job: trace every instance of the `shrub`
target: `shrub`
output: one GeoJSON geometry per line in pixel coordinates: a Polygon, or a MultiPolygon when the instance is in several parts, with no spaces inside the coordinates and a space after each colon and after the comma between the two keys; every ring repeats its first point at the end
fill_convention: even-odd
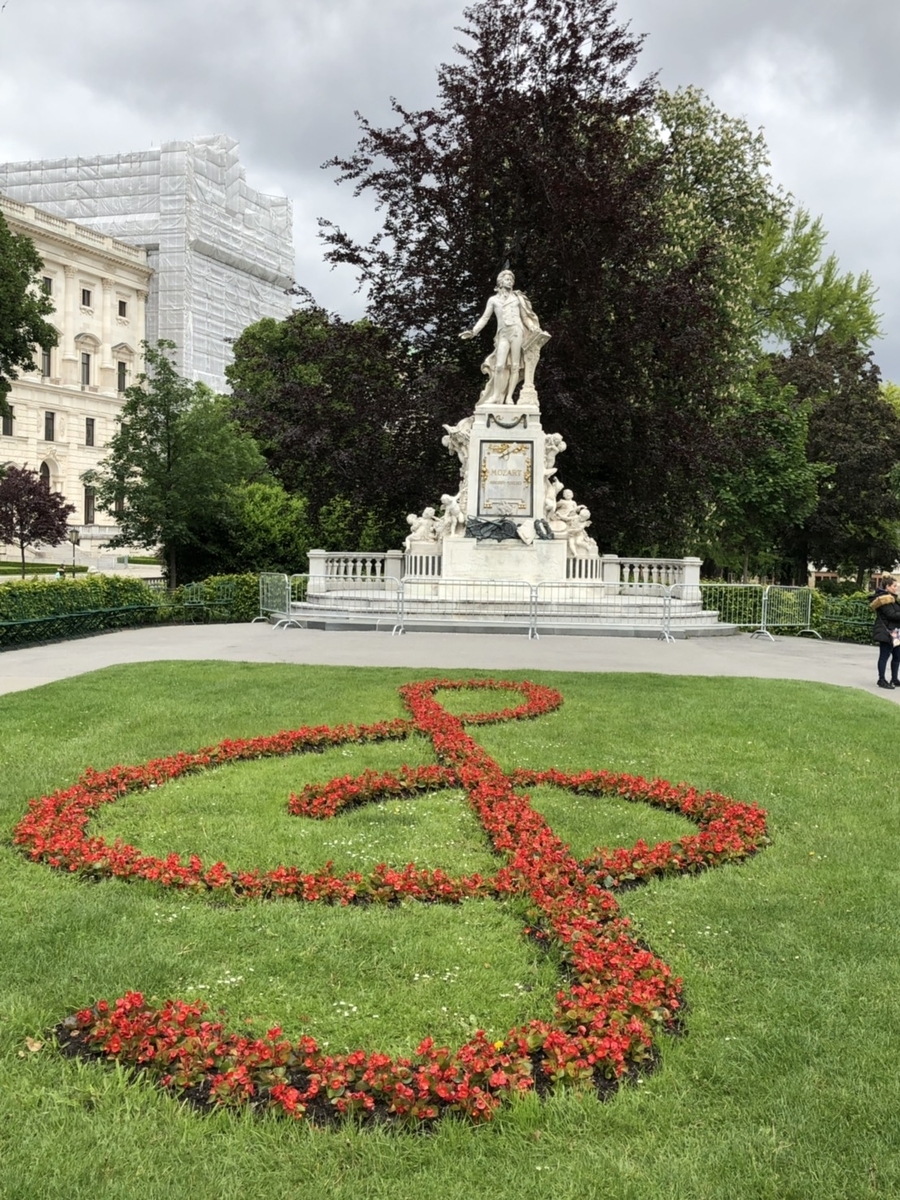
{"type": "Polygon", "coordinates": [[[0,627],[0,646],[19,646],[35,642],[57,640],[134,625],[154,623],[165,617],[166,609],[160,605],[160,595],[141,580],[115,576],[94,575],[76,580],[36,580],[11,582],[0,586],[0,623],[25,621],[34,623],[0,627]]]}

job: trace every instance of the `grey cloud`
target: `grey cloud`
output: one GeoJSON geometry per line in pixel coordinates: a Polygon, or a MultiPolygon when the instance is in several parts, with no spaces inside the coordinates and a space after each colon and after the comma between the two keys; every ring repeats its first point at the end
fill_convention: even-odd
{"type": "Polygon", "coordinates": [[[685,83],[710,84],[719,76],[737,69],[751,55],[777,56],[790,71],[791,59],[819,54],[829,65],[822,77],[835,104],[866,102],[876,119],[895,119],[900,111],[900,74],[895,63],[900,40],[900,7],[895,0],[867,0],[853,5],[844,0],[691,0],[674,4],[671,0],[621,0],[618,9],[621,18],[631,20],[634,32],[650,32],[645,44],[644,65],[662,69],[662,82],[668,86],[685,83]]]}
{"type": "MultiPolygon", "coordinates": [[[[132,151],[162,140],[222,132],[238,138],[251,185],[283,191],[294,199],[298,276],[326,306],[354,316],[361,304],[349,271],[332,272],[322,263],[315,218],[323,214],[364,237],[377,220],[368,205],[319,169],[325,159],[351,151],[358,137],[355,109],[377,124],[391,123],[390,95],[411,109],[427,106],[435,95],[435,68],[452,57],[465,0],[141,0],[93,0],[88,10],[67,0],[8,0],[0,21],[0,160],[132,151]],[[34,56],[22,48],[40,46],[40,73],[34,56]]],[[[726,110],[766,128],[775,178],[816,214],[822,213],[844,269],[874,273],[890,334],[877,350],[887,375],[900,380],[900,283],[900,251],[896,248],[894,201],[900,180],[900,75],[892,60],[900,38],[900,4],[893,0],[672,0],[619,0],[618,18],[647,37],[638,67],[642,75],[659,68],[663,85],[699,84],[726,110]]]]}

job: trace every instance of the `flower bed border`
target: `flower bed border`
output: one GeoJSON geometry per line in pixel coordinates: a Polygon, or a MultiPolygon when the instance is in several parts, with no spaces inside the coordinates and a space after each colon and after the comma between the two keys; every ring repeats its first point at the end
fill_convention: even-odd
{"type": "Polygon", "coordinates": [[[467,896],[524,897],[529,907],[529,934],[557,950],[566,976],[551,1022],[532,1020],[492,1042],[482,1030],[455,1051],[425,1039],[410,1058],[362,1051],[327,1056],[310,1036],[292,1044],[276,1026],[262,1040],[241,1036],[206,1018],[203,1004],[171,999],[157,1008],[136,991],[79,1011],[57,1027],[66,1052],[111,1059],[150,1074],[160,1085],[203,1106],[257,1107],[315,1121],[353,1114],[422,1123],[456,1111],[476,1121],[488,1120],[511,1093],[591,1082],[602,1093],[653,1063],[655,1032],[677,1029],[682,985],[664,962],[637,941],[609,888],[659,875],[693,871],[744,858],[767,844],[764,810],[682,785],[605,772],[504,771],[466,731],[465,726],[537,717],[560,706],[560,693],[528,682],[432,679],[399,689],[412,718],[362,726],[310,727],[260,738],[224,741],[216,746],[136,766],[86,772],[75,785],[32,802],[14,835],[34,861],[89,876],[152,880],[164,886],[266,899],[275,896],[343,904],[407,899],[454,903],[467,896]],[[441,787],[461,787],[503,864],[491,878],[379,865],[369,874],[333,875],[329,864],[314,874],[283,866],[271,871],[232,871],[222,862],[205,869],[198,856],[157,858],[85,833],[93,810],[128,793],[229,762],[296,753],[349,742],[403,739],[415,730],[431,739],[439,764],[310,785],[290,801],[291,812],[322,819],[349,805],[441,787]],[[699,834],[651,847],[642,842],[577,861],[518,788],[539,785],[561,786],[584,794],[613,794],[678,811],[700,826],[699,834]],[[438,690],[517,691],[525,702],[496,712],[451,715],[434,697],[438,690]]]}

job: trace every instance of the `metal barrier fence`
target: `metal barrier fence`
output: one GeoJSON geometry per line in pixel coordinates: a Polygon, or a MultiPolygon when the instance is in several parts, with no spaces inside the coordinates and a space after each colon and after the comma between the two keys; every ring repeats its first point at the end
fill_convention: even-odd
{"type": "Polygon", "coordinates": [[[566,583],[539,583],[534,589],[534,636],[539,636],[540,628],[573,629],[601,626],[631,630],[640,629],[655,632],[661,638],[669,640],[668,626],[670,589],[657,584],[641,583],[621,583],[612,587],[600,583],[570,581],[566,583]]]}
{"type": "Polygon", "coordinates": [[[259,576],[259,614],[253,621],[270,621],[273,616],[275,628],[286,627],[290,625],[299,626],[299,622],[293,617],[291,609],[291,587],[287,574],[265,573],[259,576]]]}
{"type": "Polygon", "coordinates": [[[872,642],[873,616],[869,600],[849,597],[827,597],[817,624],[827,630],[830,639],[865,644],[872,642]]]}
{"type": "Polygon", "coordinates": [[[718,611],[720,622],[735,625],[750,632],[763,628],[763,586],[750,584],[704,583],[699,586],[704,609],[718,611]]]}
{"type": "Polygon", "coordinates": [[[769,627],[782,628],[797,628],[801,636],[806,633],[821,639],[821,634],[811,628],[812,592],[808,587],[771,585],[765,588],[763,603],[763,623],[756,635],[773,639],[769,627]]]}
{"type": "Polygon", "coordinates": [[[806,587],[717,583],[665,585],[659,582],[609,583],[587,580],[533,584],[513,580],[479,581],[439,578],[396,579],[384,576],[362,581],[358,576],[349,587],[320,589],[321,576],[291,575],[261,574],[259,620],[274,621],[275,627],[300,626],[315,615],[363,615],[391,620],[393,633],[403,633],[407,624],[500,628],[525,632],[529,638],[538,638],[542,629],[562,632],[604,628],[622,632],[655,633],[660,640],[673,641],[675,633],[684,635],[717,625],[731,625],[773,641],[771,629],[796,629],[801,634],[821,636],[812,626],[812,591],[806,587]]]}
{"type": "Polygon", "coordinates": [[[292,576],[291,583],[292,591],[298,591],[297,602],[305,602],[307,614],[338,615],[361,614],[392,621],[392,632],[402,632],[402,585],[399,579],[387,576],[353,579],[346,588],[336,587],[334,579],[329,579],[326,587],[322,587],[322,576],[292,576]]]}
{"type": "Polygon", "coordinates": [[[301,603],[307,600],[308,592],[309,574],[296,574],[290,575],[289,584],[291,603],[301,603]]]}
{"type": "Polygon", "coordinates": [[[751,636],[773,640],[770,630],[774,628],[797,629],[799,633],[821,637],[811,626],[812,592],[808,587],[781,585],[702,583],[700,587],[705,608],[718,611],[721,622],[732,624],[751,632],[751,636]]]}
{"type": "Polygon", "coordinates": [[[403,632],[404,623],[413,618],[433,620],[447,624],[460,623],[518,628],[525,630],[530,638],[535,636],[535,588],[531,584],[520,581],[477,581],[443,578],[439,581],[404,580],[400,588],[399,632],[403,632]]]}

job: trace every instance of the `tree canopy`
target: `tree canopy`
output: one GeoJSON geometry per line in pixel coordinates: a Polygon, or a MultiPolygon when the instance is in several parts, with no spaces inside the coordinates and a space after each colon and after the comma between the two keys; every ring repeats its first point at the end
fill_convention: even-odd
{"type": "Polygon", "coordinates": [[[810,404],[807,459],[825,466],[816,504],[805,520],[793,522],[785,533],[784,548],[796,563],[795,576],[805,577],[807,562],[856,576],[861,584],[870,569],[891,569],[900,559],[900,470],[897,463],[900,444],[900,416],[882,390],[879,371],[871,353],[853,341],[842,341],[832,333],[795,343],[788,354],[772,358],[772,368],[778,379],[794,388],[798,397],[810,404]]]}
{"type": "Polygon", "coordinates": [[[33,243],[27,237],[12,234],[0,213],[0,412],[8,412],[7,399],[12,381],[19,377],[19,371],[35,371],[34,345],[49,349],[57,344],[58,335],[56,330],[45,318],[55,310],[52,300],[39,286],[38,277],[42,268],[42,260],[33,243]]]}
{"type": "Polygon", "coordinates": [[[455,472],[440,443],[442,418],[438,401],[411,367],[405,343],[368,321],[346,322],[309,303],[282,322],[267,318],[246,329],[234,346],[235,362],[226,371],[234,392],[233,409],[241,424],[256,438],[275,476],[289,489],[305,497],[318,544],[328,543],[336,515],[344,546],[377,549],[403,538],[407,507],[427,504],[436,481],[445,475],[449,483],[455,472]]]}
{"type": "Polygon", "coordinates": [[[124,403],[107,455],[96,470],[85,473],[84,482],[95,488],[98,507],[115,515],[120,532],[108,543],[112,546],[162,547],[171,586],[194,575],[193,565],[221,521],[230,490],[239,484],[261,478],[266,472],[265,463],[253,439],[230,419],[227,401],[201,384],[179,377],[170,356],[176,346],[162,339],[152,348],[145,343],[146,370],[124,394],[124,403]]]}
{"type": "Polygon", "coordinates": [[[723,565],[766,570],[785,556],[792,532],[811,519],[837,465],[812,446],[815,401],[784,368],[798,347],[854,346],[866,353],[880,329],[871,278],[844,273],[825,249],[826,231],[772,181],[765,139],[741,120],[723,114],[695,87],[669,93],[636,74],[641,41],[616,22],[613,0],[479,0],[466,9],[457,61],[439,67],[437,101],[425,111],[410,111],[394,101],[395,125],[379,129],[361,116],[357,150],[325,164],[379,207],[382,228],[366,242],[323,220],[327,259],[353,267],[368,298],[367,322],[345,323],[310,304],[283,323],[261,322],[238,340],[231,376],[238,418],[258,437],[278,478],[308,499],[315,531],[339,530],[361,549],[369,536],[389,543],[405,511],[432,503],[455,476],[440,450],[441,427],[472,412],[490,334],[462,343],[500,269],[509,264],[552,336],[537,376],[545,429],[563,432],[569,446],[559,474],[593,513],[592,532],[604,551],[656,554],[707,553],[723,565]]]}
{"type": "Polygon", "coordinates": [[[400,124],[382,130],[363,119],[357,152],[329,164],[381,207],[384,227],[365,244],[325,221],[324,234],[330,260],[353,265],[368,292],[370,319],[412,346],[411,367],[433,383],[445,421],[457,420],[473,407],[485,344],[458,342],[458,331],[469,325],[507,260],[554,338],[542,359],[538,382],[545,427],[562,429],[570,446],[560,472],[594,514],[593,532],[606,550],[684,552],[698,543],[698,516],[713,504],[712,479],[734,455],[734,430],[721,424],[739,384],[752,374],[757,348],[752,265],[765,230],[784,226],[790,202],[770,182],[764,142],[743,124],[718,114],[699,92],[660,93],[652,80],[634,81],[640,41],[614,22],[614,3],[591,0],[486,0],[468,7],[458,62],[440,67],[434,108],[413,113],[394,103],[400,124]]]}

